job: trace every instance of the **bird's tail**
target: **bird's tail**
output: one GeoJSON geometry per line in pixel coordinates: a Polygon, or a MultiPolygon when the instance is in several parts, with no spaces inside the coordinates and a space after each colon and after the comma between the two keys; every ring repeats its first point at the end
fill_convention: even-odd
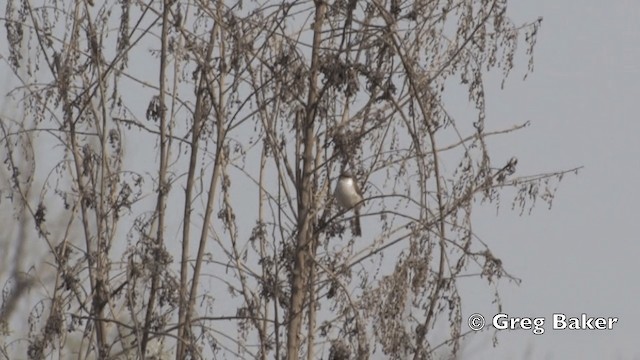
{"type": "Polygon", "coordinates": [[[356,212],[354,219],[354,230],[353,232],[354,236],[359,236],[363,235],[361,233],[360,218],[358,213],[356,212]]]}

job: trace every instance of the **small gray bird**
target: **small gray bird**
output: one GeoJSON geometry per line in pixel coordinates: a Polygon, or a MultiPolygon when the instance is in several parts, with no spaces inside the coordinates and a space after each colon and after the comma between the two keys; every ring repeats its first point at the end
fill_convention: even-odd
{"type": "Polygon", "coordinates": [[[361,236],[361,231],[359,215],[359,210],[362,205],[363,198],[362,193],[358,186],[358,184],[349,172],[343,172],[340,176],[336,186],[335,195],[334,195],[339,205],[345,209],[348,210],[353,208],[354,212],[354,222],[355,228],[353,232],[354,236],[361,236]]]}

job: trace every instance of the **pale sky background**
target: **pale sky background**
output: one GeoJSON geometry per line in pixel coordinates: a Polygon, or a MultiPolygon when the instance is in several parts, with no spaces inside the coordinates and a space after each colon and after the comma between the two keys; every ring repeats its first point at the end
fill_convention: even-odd
{"type": "MultiPolygon", "coordinates": [[[[555,171],[584,166],[578,176],[568,174],[561,183],[551,210],[541,201],[529,217],[510,210],[510,202],[506,196],[497,216],[494,206],[476,207],[474,230],[502,261],[509,272],[523,280],[520,286],[501,281],[499,287],[505,312],[516,317],[546,317],[545,334],[538,336],[527,330],[498,332],[498,347],[491,347],[492,331],[484,331],[466,341],[461,359],[639,359],[640,283],[636,278],[640,270],[638,233],[640,221],[636,220],[640,205],[640,159],[639,123],[636,119],[640,100],[640,2],[623,0],[605,1],[550,0],[520,1],[512,0],[508,11],[515,24],[532,21],[540,16],[544,18],[535,50],[535,70],[525,82],[521,81],[526,65],[521,58],[503,91],[496,80],[487,86],[487,130],[496,130],[531,121],[531,126],[516,133],[490,139],[489,143],[494,159],[507,159],[514,155],[519,159],[516,175],[555,171]],[[555,312],[575,316],[585,313],[591,316],[618,317],[619,321],[611,331],[555,331],[551,329],[551,317],[555,312]]],[[[492,292],[479,280],[462,288],[464,318],[473,313],[482,313],[489,323],[496,310],[491,304],[492,292]]],[[[461,99],[461,103],[449,103],[456,118],[474,118],[473,108],[461,99]]]]}
{"type": "MultiPolygon", "coordinates": [[[[510,1],[510,14],[516,25],[543,16],[543,21],[535,51],[535,72],[523,83],[517,71],[507,82],[505,91],[499,91],[497,86],[488,88],[487,119],[493,126],[531,121],[533,125],[520,132],[496,139],[489,145],[494,154],[517,155],[519,175],[585,166],[578,176],[565,176],[550,211],[541,202],[530,216],[518,216],[505,202],[498,217],[489,206],[475,216],[475,230],[490,246],[495,255],[502,259],[507,270],[524,281],[519,287],[503,281],[499,286],[505,313],[520,317],[545,317],[545,333],[537,336],[526,330],[498,332],[498,348],[490,346],[492,330],[472,339],[465,349],[463,359],[640,359],[640,308],[640,282],[637,278],[640,271],[640,244],[638,240],[640,192],[640,151],[638,111],[640,91],[640,1],[571,1],[510,1]],[[551,317],[555,312],[578,317],[582,312],[592,316],[618,317],[620,322],[610,331],[552,331],[551,317]]],[[[486,288],[465,290],[464,316],[477,312],[483,314],[489,322],[495,311],[488,303],[492,296],[486,288]]]]}

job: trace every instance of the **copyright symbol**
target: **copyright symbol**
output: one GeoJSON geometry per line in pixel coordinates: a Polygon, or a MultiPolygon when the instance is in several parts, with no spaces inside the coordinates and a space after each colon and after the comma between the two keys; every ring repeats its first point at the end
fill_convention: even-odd
{"type": "Polygon", "coordinates": [[[485,319],[481,314],[475,313],[469,317],[468,321],[468,325],[470,329],[474,331],[478,331],[483,329],[485,325],[485,319]]]}

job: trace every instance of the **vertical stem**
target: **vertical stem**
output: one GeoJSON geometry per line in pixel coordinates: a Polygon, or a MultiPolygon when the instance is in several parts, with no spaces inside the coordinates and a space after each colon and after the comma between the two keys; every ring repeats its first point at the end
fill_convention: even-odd
{"type": "MultiPolygon", "coordinates": [[[[169,7],[172,0],[164,0],[163,7],[163,13],[161,43],[159,87],[160,137],[160,163],[159,167],[158,196],[156,208],[157,220],[158,225],[154,247],[154,251],[158,251],[164,241],[165,204],[168,187],[166,175],[168,160],[168,152],[166,128],[167,122],[165,99],[166,86],[167,46],[169,26],[169,7]]],[[[141,356],[145,356],[155,304],[159,279],[159,271],[153,271],[151,288],[145,318],[142,340],[140,344],[141,356]]]]}
{"type": "Polygon", "coordinates": [[[314,191],[313,182],[314,156],[313,158],[315,140],[314,127],[315,112],[318,99],[318,90],[317,85],[319,56],[323,22],[325,17],[326,5],[323,1],[317,1],[314,25],[314,34],[309,82],[309,90],[305,115],[297,123],[298,128],[302,129],[304,149],[303,158],[303,169],[297,180],[298,196],[298,227],[297,244],[293,272],[291,298],[288,316],[289,320],[287,330],[287,360],[298,360],[301,341],[300,337],[301,333],[305,293],[307,289],[308,273],[307,263],[313,232],[312,222],[314,205],[313,200],[314,191]]]}
{"type": "MultiPolygon", "coordinates": [[[[203,222],[203,227],[200,237],[198,251],[193,272],[191,287],[189,294],[189,300],[184,318],[185,323],[182,341],[190,341],[190,323],[194,310],[197,291],[199,284],[199,277],[201,269],[212,216],[214,203],[219,179],[222,173],[222,168],[225,164],[227,160],[224,142],[226,136],[225,119],[226,121],[225,92],[226,88],[225,79],[227,75],[227,71],[225,66],[221,65],[220,67],[216,82],[218,87],[217,92],[217,98],[212,94],[212,100],[216,116],[216,149],[213,169],[209,187],[206,207],[203,222]]],[[[220,58],[225,59],[226,53],[226,49],[222,32],[223,28],[219,26],[214,26],[212,38],[219,37],[220,51],[220,58]]],[[[223,1],[217,1],[216,16],[221,19],[224,5],[223,1]]]]}

